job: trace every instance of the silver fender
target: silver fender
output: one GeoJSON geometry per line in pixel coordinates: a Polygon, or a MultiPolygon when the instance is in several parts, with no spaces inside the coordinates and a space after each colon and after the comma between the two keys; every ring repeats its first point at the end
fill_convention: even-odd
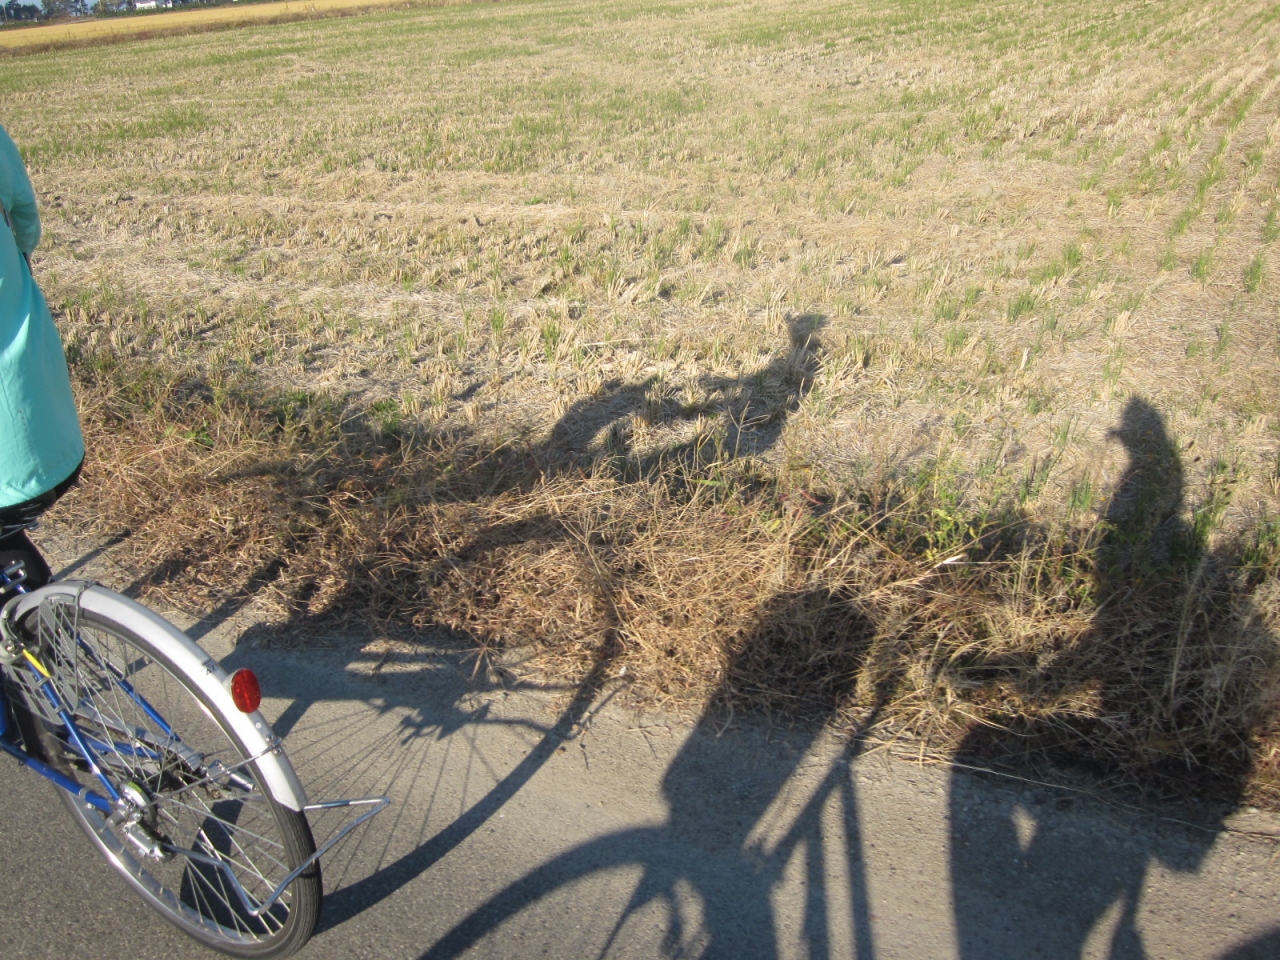
{"type": "Polygon", "coordinates": [[[234,705],[228,686],[228,676],[218,663],[193,641],[166,620],[136,602],[89,581],[68,580],[51,584],[15,599],[5,610],[5,616],[15,621],[37,608],[44,599],[57,595],[79,603],[80,607],[131,629],[143,636],[168,658],[172,665],[215,706],[220,716],[232,729],[250,755],[258,756],[257,764],[267,788],[275,799],[292,810],[301,811],[307,802],[305,792],[291,764],[283,752],[271,750],[272,731],[260,712],[242,713],[234,705]]]}

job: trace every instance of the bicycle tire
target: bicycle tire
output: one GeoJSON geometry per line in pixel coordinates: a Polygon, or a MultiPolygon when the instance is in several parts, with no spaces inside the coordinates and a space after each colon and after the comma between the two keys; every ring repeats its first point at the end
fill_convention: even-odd
{"type": "MultiPolygon", "coordinates": [[[[316,861],[293,880],[275,905],[256,918],[225,874],[229,869],[258,904],[314,853],[315,845],[304,814],[279,802],[264,775],[262,754],[254,755],[218,703],[202,687],[198,673],[212,667],[154,627],[153,614],[116,596],[113,615],[80,607],[77,598],[54,594],[16,620],[25,643],[47,669],[54,689],[97,754],[101,771],[127,801],[116,805],[134,816],[107,815],[81,797],[58,790],[71,814],[116,871],[161,915],[193,938],[225,954],[262,960],[286,956],[301,947],[314,931],[321,899],[320,870],[316,861]]],[[[20,690],[23,733],[39,741],[37,752],[48,764],[86,789],[103,795],[104,789],[37,688],[38,675],[26,670],[20,690]]]]}

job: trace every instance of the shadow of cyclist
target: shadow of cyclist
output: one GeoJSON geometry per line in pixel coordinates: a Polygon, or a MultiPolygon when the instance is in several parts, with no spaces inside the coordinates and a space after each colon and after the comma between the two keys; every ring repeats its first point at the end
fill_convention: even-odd
{"type": "MultiPolygon", "coordinates": [[[[1109,502],[1094,560],[1097,610],[1089,636],[1075,649],[1061,653],[1050,668],[1072,678],[1088,677],[1089,690],[1075,691],[1097,701],[1089,719],[1044,721],[1010,716],[1001,726],[977,725],[958,750],[951,794],[951,861],[960,956],[969,960],[1021,960],[1026,957],[1079,958],[1087,944],[1111,958],[1146,958],[1137,918],[1147,870],[1154,861],[1176,871],[1195,872],[1218,838],[1212,829],[1173,828],[1103,836],[1062,815],[1063,793],[1050,789],[1014,788],[1006,781],[993,784],[963,772],[967,768],[992,768],[1032,779],[1059,779],[1065,769],[1089,783],[1106,785],[1113,763],[1124,766],[1122,781],[1148,783],[1147,800],[1167,801],[1192,794],[1210,799],[1213,811],[1226,812],[1238,803],[1250,763],[1247,721],[1204,742],[1186,742],[1200,734],[1187,707],[1205,692],[1206,677],[1246,686],[1272,674],[1273,645],[1243,617],[1230,617],[1211,595],[1220,586],[1217,559],[1205,552],[1204,536],[1183,518],[1184,485],[1181,458],[1158,410],[1137,396],[1127,403],[1114,436],[1123,444],[1129,461],[1109,502]],[[1252,681],[1230,657],[1251,645],[1249,662],[1261,669],[1252,681]],[[1199,766],[1199,777],[1186,776],[1186,762],[1199,766]],[[1205,619],[1192,628],[1189,610],[1205,619]]],[[[982,668],[1026,687],[1024,695],[1064,694],[1060,680],[1021,663],[989,661],[982,668]]]]}
{"type": "MultiPolygon", "coordinates": [[[[617,629],[607,626],[596,640],[591,664],[555,721],[532,730],[537,740],[527,753],[458,818],[410,851],[328,896],[322,925],[334,927],[414,880],[494,816],[582,726],[607,693],[620,651],[617,629]]],[[[633,476],[643,476],[678,461],[761,453],[773,445],[811,387],[818,368],[820,317],[811,315],[789,319],[786,349],[763,367],[736,378],[706,378],[700,385],[706,395],[698,410],[721,414],[726,419],[725,441],[710,453],[695,442],[679,442],[659,451],[631,455],[633,476]]],[[[699,413],[678,405],[648,381],[640,384],[615,384],[572,406],[541,443],[521,453],[541,469],[527,475],[517,472],[516,490],[545,476],[576,471],[591,473],[614,453],[599,450],[593,441],[644,410],[656,422],[675,427],[699,413]]],[[[525,543],[550,549],[592,549],[577,543],[561,521],[534,516],[483,527],[462,545],[442,547],[428,576],[448,576],[475,565],[494,552],[525,543]]],[[[300,602],[284,622],[250,631],[226,663],[229,668],[252,663],[254,640],[296,633],[323,633],[333,611],[365,603],[370,586],[358,584],[360,570],[378,567],[383,557],[349,557],[350,582],[315,613],[308,608],[304,584],[300,602]]],[[[462,706],[467,693],[511,684],[479,677],[448,684],[444,704],[422,705],[419,732],[406,727],[396,733],[405,738],[489,722],[485,714],[462,706]]],[[[668,776],[674,826],[703,822],[693,808],[693,769],[717,721],[710,711],[694,741],[668,776]]],[[[284,573],[298,577],[292,557],[272,557],[248,577],[246,590],[228,599],[191,632],[198,639],[249,604],[253,594],[284,573]]],[[[762,624],[744,626],[744,647],[733,656],[740,665],[759,655],[763,638],[781,636],[782,607],[814,603],[780,598],[779,607],[766,612],[762,624]]],[[[341,463],[327,463],[322,477],[303,478],[319,499],[336,483],[372,494],[373,479],[343,471],[341,463]]],[[[754,804],[744,800],[744,825],[756,822],[776,788],[795,768],[785,763],[764,776],[754,804]]],[[[185,550],[161,561],[138,584],[163,583],[204,561],[201,555],[185,550]]],[[[315,700],[315,691],[290,685],[287,679],[275,692],[295,699],[277,722],[278,732],[287,732],[315,700]]],[[[730,913],[742,924],[761,923],[716,900],[712,925],[720,939],[730,938],[730,913]]],[[[295,496],[297,464],[279,463],[271,488],[281,497],[295,496]]],[[[479,474],[493,465],[481,463],[457,488],[473,492],[477,503],[494,490],[479,474]]],[[[466,672],[457,649],[430,652],[461,679],[466,672]]],[[[677,871],[693,875],[701,888],[715,886],[715,878],[696,863],[677,871]]],[[[610,609],[609,584],[601,582],[599,607],[610,609]]],[[[763,887],[750,897],[754,909],[768,911],[768,903],[758,896],[763,887]]],[[[745,856],[740,849],[724,876],[733,876],[745,856]]],[[[445,646],[465,647],[469,638],[456,633],[445,646]]],[[[733,847],[741,848],[746,836],[735,834],[733,847]]],[[[670,832],[666,832],[664,849],[673,850],[670,832]]],[[[819,726],[829,707],[824,707],[816,721],[819,726]]],[[[836,673],[843,683],[852,672],[836,673]]],[[[860,643],[860,627],[850,634],[860,643]]]]}
{"type": "MultiPolygon", "coordinates": [[[[694,462],[708,454],[695,440],[640,457],[632,457],[624,426],[637,414],[668,425],[713,408],[728,419],[734,454],[762,453],[776,442],[790,413],[796,409],[812,385],[819,361],[817,332],[825,321],[814,314],[788,319],[788,350],[760,369],[740,378],[709,378],[702,383],[708,399],[695,410],[677,405],[651,380],[632,384],[613,383],[570,407],[531,455],[545,477],[573,471],[589,475],[606,462],[631,461],[622,472],[633,479],[673,465],[677,461],[694,462]]],[[[615,623],[598,639],[592,667],[576,688],[570,703],[523,760],[478,803],[448,828],[408,855],[329,898],[323,924],[334,925],[409,882],[472,833],[514,795],[581,726],[600,699],[621,650],[615,623]]],[[[437,562],[442,575],[457,575],[496,550],[534,539],[562,543],[574,550],[584,549],[555,517],[533,517],[490,526],[437,562]]],[[[597,577],[593,582],[600,610],[612,610],[611,585],[597,577]]],[[[715,456],[725,456],[729,444],[722,444],[715,456]]]]}

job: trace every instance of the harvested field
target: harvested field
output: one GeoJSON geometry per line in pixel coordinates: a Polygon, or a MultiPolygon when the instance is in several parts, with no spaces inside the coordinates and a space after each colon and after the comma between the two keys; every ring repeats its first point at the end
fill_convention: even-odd
{"type": "Polygon", "coordinates": [[[47,239],[36,266],[61,317],[93,438],[88,486],[66,509],[107,529],[129,527],[148,590],[196,607],[253,591],[291,632],[354,619],[459,629],[485,654],[519,646],[534,667],[657,702],[749,704],[852,726],[871,718],[941,746],[989,729],[989,754],[1046,750],[1097,765],[1118,779],[1200,791],[1211,774],[1222,793],[1275,800],[1280,759],[1278,310],[1280,19],[1267,3],[768,2],[699,4],[546,2],[407,10],[13,59],[0,79],[0,107],[45,200],[47,239]]]}

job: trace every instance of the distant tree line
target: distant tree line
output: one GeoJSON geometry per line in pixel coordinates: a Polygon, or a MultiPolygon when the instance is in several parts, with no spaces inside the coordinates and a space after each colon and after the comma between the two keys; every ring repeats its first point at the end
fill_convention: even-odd
{"type": "MultiPolygon", "coordinates": [[[[43,0],[43,7],[36,3],[23,3],[18,0],[8,0],[0,6],[0,17],[5,21],[32,21],[71,16],[105,16],[133,11],[135,7],[135,0],[43,0]]],[[[206,3],[210,0],[174,0],[173,5],[185,5],[189,3],[206,3]]]]}
{"type": "Polygon", "coordinates": [[[42,19],[45,15],[40,6],[34,3],[20,3],[16,0],[9,0],[2,6],[3,19],[8,21],[21,20],[33,20],[42,19]]]}
{"type": "Polygon", "coordinates": [[[45,16],[50,19],[66,16],[86,16],[89,12],[88,3],[84,0],[42,0],[45,16]]]}
{"type": "MultiPolygon", "coordinates": [[[[43,0],[43,7],[35,3],[23,3],[18,0],[7,0],[1,9],[4,21],[28,21],[52,19],[64,16],[87,16],[91,9],[88,0],[43,0]]],[[[109,0],[97,0],[99,6],[106,4],[109,0]]]]}

